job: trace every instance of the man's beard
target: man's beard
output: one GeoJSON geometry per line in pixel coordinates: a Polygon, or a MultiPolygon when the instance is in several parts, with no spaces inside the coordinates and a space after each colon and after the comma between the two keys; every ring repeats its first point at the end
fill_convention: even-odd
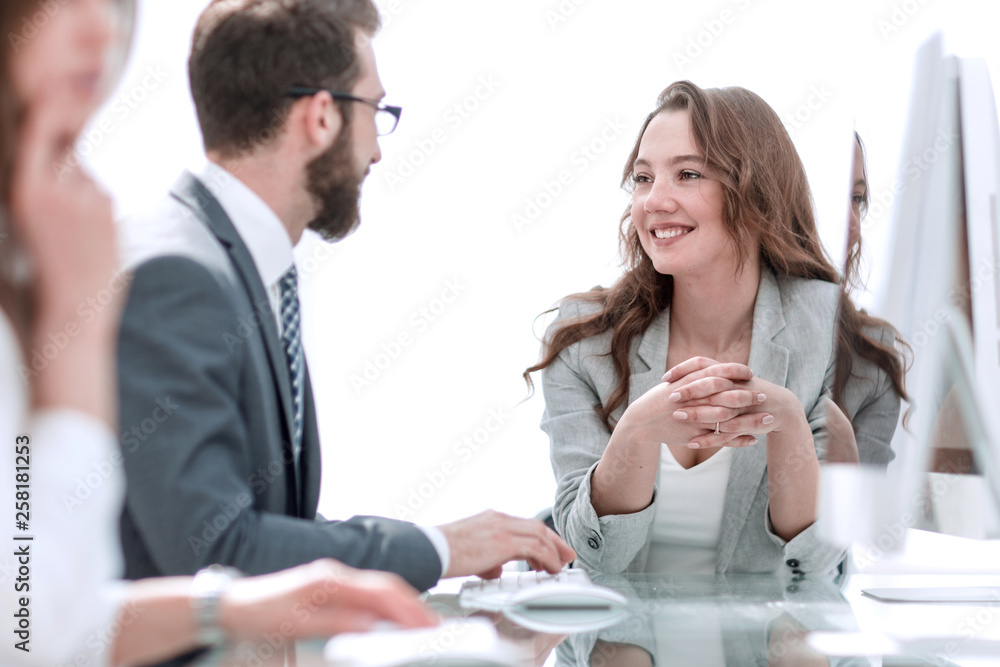
{"type": "Polygon", "coordinates": [[[360,221],[359,201],[363,174],[356,174],[349,143],[350,132],[344,127],[337,138],[329,148],[307,165],[307,188],[318,206],[318,212],[308,226],[329,241],[338,241],[353,233],[360,221]]]}

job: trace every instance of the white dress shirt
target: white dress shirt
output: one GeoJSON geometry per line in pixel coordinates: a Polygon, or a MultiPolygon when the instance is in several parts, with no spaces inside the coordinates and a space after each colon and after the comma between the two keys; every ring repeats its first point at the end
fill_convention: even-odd
{"type": "Polygon", "coordinates": [[[9,319],[0,311],[0,434],[4,451],[0,459],[0,515],[5,543],[0,546],[0,614],[4,619],[4,638],[0,645],[0,665],[109,664],[111,640],[121,631],[117,621],[121,603],[121,583],[114,581],[123,574],[118,529],[124,491],[124,480],[117,438],[103,423],[81,412],[68,409],[30,411],[25,361],[9,319]],[[30,437],[28,530],[16,528],[17,467],[25,462],[16,460],[15,445],[18,436],[30,437]],[[21,639],[12,633],[22,597],[27,598],[30,617],[30,653],[14,648],[21,639]],[[29,553],[26,565],[14,552],[26,547],[29,553]],[[30,537],[32,541],[14,541],[18,537],[30,537]]]}
{"type": "Polygon", "coordinates": [[[220,166],[209,161],[205,168],[197,176],[217,200],[230,219],[248,249],[267,292],[278,329],[279,337],[283,332],[280,305],[281,301],[280,280],[292,268],[294,260],[292,242],[282,222],[269,206],[254,192],[237,178],[220,166]]]}

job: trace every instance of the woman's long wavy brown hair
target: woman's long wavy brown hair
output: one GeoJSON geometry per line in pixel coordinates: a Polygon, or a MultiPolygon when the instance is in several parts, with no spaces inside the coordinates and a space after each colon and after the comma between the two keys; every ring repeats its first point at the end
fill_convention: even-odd
{"type": "MultiPolygon", "coordinates": [[[[843,391],[853,374],[855,358],[864,359],[873,363],[886,372],[896,393],[904,400],[908,399],[905,387],[906,356],[911,349],[891,324],[884,320],[873,317],[856,307],[849,295],[849,291],[862,286],[864,281],[861,277],[862,240],[860,236],[848,246],[843,279],[844,289],[841,294],[839,306],[834,383],[832,389],[833,401],[844,409],[843,391]],[[888,343],[867,334],[866,331],[889,331],[894,341],[888,343]]],[[[870,201],[870,191],[868,187],[866,150],[860,136],[856,131],[853,137],[862,156],[862,176],[866,184],[861,212],[862,219],[867,212],[870,201]]]]}
{"type": "MultiPolygon", "coordinates": [[[[804,168],[789,136],[776,113],[758,95],[739,87],[703,89],[686,80],[672,84],[659,95],[656,108],[645,120],[623,170],[622,187],[630,193],[634,191],[633,170],[643,135],[652,119],[663,112],[688,111],[695,141],[704,154],[706,166],[722,184],[724,198],[722,215],[725,229],[738,254],[740,270],[755,251],[762,267],[767,267],[780,278],[792,276],[838,283],[841,277],[825,254],[816,229],[812,199],[804,168]]],[[[630,217],[631,206],[621,216],[619,235],[624,274],[611,288],[597,288],[565,298],[599,304],[599,312],[564,322],[547,341],[540,361],[523,372],[530,391],[533,387],[530,373],[549,367],[563,350],[583,339],[612,330],[609,353],[619,380],[606,404],[593,407],[610,430],[615,427],[610,416],[628,400],[631,371],[628,358],[631,345],[672,302],[672,276],[658,273],[643,249],[630,217]]]]}
{"type": "Polygon", "coordinates": [[[29,284],[20,273],[23,268],[23,252],[8,213],[20,121],[20,107],[13,86],[11,71],[12,57],[16,54],[15,41],[7,37],[12,35],[16,38],[22,29],[22,23],[38,5],[38,0],[5,0],[0,6],[0,34],[3,38],[3,43],[0,47],[0,308],[12,324],[22,346],[26,348],[32,314],[32,302],[29,284]]]}

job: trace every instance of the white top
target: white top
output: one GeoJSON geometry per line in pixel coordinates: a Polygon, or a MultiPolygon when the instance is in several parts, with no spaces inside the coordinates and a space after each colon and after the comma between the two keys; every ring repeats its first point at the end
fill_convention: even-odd
{"type": "MultiPolygon", "coordinates": [[[[282,332],[280,280],[294,264],[293,248],[289,234],[277,214],[249,187],[220,165],[210,161],[196,177],[211,192],[227,215],[249,251],[266,291],[280,336],[282,332]]],[[[128,220],[122,228],[122,248],[126,249],[126,267],[133,267],[150,257],[158,255],[179,239],[203,233],[202,224],[192,228],[189,208],[174,200],[170,200],[166,207],[161,206],[156,214],[128,220]]],[[[444,535],[437,527],[418,526],[432,543],[442,564],[442,573],[446,572],[450,562],[450,547],[444,535]]],[[[304,327],[306,313],[303,308],[300,315],[304,327]]],[[[205,253],[213,252],[210,248],[204,248],[205,253]]]]}
{"type": "Polygon", "coordinates": [[[733,448],[725,447],[705,461],[686,470],[676,460],[666,444],[661,444],[660,468],[649,556],[646,568],[648,572],[699,574],[714,574],[716,565],[716,548],[719,540],[726,488],[732,460],[733,448]]]}
{"type": "Polygon", "coordinates": [[[7,318],[0,311],[0,441],[4,450],[0,460],[0,540],[0,613],[5,631],[0,647],[0,665],[110,664],[110,631],[115,631],[122,586],[114,581],[123,572],[118,529],[124,490],[122,460],[115,437],[104,424],[85,414],[69,409],[28,412],[28,373],[14,332],[7,318]],[[17,529],[16,518],[17,467],[26,463],[15,452],[18,436],[30,437],[28,530],[17,529]],[[14,644],[23,640],[12,633],[22,597],[27,597],[30,620],[30,653],[17,650],[14,644]],[[27,576],[15,551],[27,549],[27,576]],[[20,537],[33,537],[32,541],[15,541],[20,537]]]}

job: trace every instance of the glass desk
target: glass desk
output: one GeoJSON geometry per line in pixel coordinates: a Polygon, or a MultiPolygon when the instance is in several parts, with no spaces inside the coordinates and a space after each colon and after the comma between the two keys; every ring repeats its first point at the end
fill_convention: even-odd
{"type": "MultiPolygon", "coordinates": [[[[855,575],[840,586],[827,582],[763,575],[690,576],[646,575],[594,575],[594,582],[620,591],[630,600],[627,612],[602,629],[572,633],[538,632],[499,614],[461,610],[456,597],[462,580],[448,580],[432,590],[427,602],[445,617],[485,617],[493,623],[501,636],[522,647],[526,665],[616,667],[658,665],[711,667],[836,665],[902,667],[920,665],[969,666],[1000,665],[1000,601],[976,605],[936,604],[886,604],[860,595],[863,588],[895,586],[1000,585],[1000,575],[855,575]]],[[[202,660],[200,664],[255,667],[284,664],[283,651],[273,637],[220,650],[202,660]]],[[[300,667],[323,666],[323,641],[300,641],[296,643],[294,664],[300,667]]]]}

